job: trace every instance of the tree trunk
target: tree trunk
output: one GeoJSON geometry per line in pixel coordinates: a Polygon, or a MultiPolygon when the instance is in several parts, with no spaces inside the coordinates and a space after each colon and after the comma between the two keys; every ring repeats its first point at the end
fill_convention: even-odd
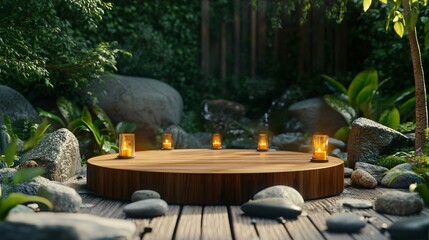
{"type": "MultiPolygon", "coordinates": [[[[408,29],[408,37],[410,45],[410,49],[411,57],[413,65],[413,70],[415,85],[415,91],[416,103],[415,110],[416,118],[415,141],[415,148],[425,147],[425,132],[428,125],[427,112],[426,87],[425,87],[424,72],[421,59],[421,54],[417,36],[416,27],[408,29]]],[[[409,0],[402,0],[405,18],[407,18],[410,13],[410,9],[409,0]]]]}

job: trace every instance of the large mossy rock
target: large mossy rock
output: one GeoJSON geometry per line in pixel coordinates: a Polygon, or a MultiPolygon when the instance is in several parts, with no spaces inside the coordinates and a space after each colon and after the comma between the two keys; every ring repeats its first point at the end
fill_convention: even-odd
{"type": "Polygon", "coordinates": [[[3,120],[6,113],[10,117],[12,121],[27,119],[37,119],[38,117],[37,111],[34,108],[26,98],[16,91],[8,86],[0,85],[0,125],[3,125],[3,120]]]}
{"type": "Polygon", "coordinates": [[[320,98],[313,98],[295,103],[290,106],[288,110],[288,114],[292,117],[300,121],[303,125],[303,129],[311,133],[315,132],[319,132],[333,136],[338,129],[347,125],[345,120],[342,115],[337,112],[330,107],[320,98]]]}
{"type": "Polygon", "coordinates": [[[369,119],[363,118],[357,118],[352,124],[352,128],[349,135],[348,142],[348,159],[350,167],[354,167],[356,162],[364,162],[374,164],[378,158],[383,155],[388,155],[394,153],[400,149],[406,147],[412,147],[412,141],[407,137],[401,133],[378,123],[369,119]]]}
{"type": "Polygon", "coordinates": [[[135,123],[137,127],[135,131],[136,137],[136,149],[138,150],[155,148],[155,138],[160,128],[164,129],[171,125],[178,125],[180,121],[183,109],[183,101],[181,96],[176,90],[166,83],[153,79],[116,75],[105,77],[105,81],[90,89],[99,100],[99,104],[105,111],[115,124],[120,121],[126,121],[135,123]]]}
{"type": "Polygon", "coordinates": [[[46,134],[36,147],[23,155],[21,161],[33,160],[36,161],[39,167],[43,167],[46,171],[44,176],[49,179],[62,182],[77,174],[81,168],[81,161],[78,141],[72,132],[64,128],[62,128],[52,133],[46,134]]]}

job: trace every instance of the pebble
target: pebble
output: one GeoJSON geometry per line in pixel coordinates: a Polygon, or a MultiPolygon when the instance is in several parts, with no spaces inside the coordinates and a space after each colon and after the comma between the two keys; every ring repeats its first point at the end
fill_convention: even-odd
{"type": "Polygon", "coordinates": [[[351,168],[345,167],[344,170],[344,177],[346,178],[350,178],[352,174],[353,170],[351,168]]]}
{"type": "Polygon", "coordinates": [[[246,214],[250,216],[260,217],[267,218],[277,218],[281,217],[286,218],[295,218],[302,213],[302,208],[296,205],[287,199],[283,198],[265,198],[263,199],[254,200],[243,204],[240,209],[246,214]]]}
{"type": "Polygon", "coordinates": [[[125,213],[126,217],[135,218],[150,218],[164,215],[167,213],[168,209],[168,205],[164,200],[160,199],[144,199],[146,200],[142,200],[131,203],[125,206],[123,210],[125,213]]]}
{"type": "Polygon", "coordinates": [[[367,209],[372,208],[373,205],[371,201],[362,199],[345,198],[337,201],[337,205],[340,205],[352,208],[361,209],[367,209]]]}
{"type": "Polygon", "coordinates": [[[391,191],[383,194],[376,199],[374,203],[374,207],[376,211],[383,212],[388,213],[388,214],[405,216],[415,214],[417,214],[422,211],[424,205],[423,201],[420,196],[416,193],[412,193],[396,191],[391,191]]]}
{"type": "Polygon", "coordinates": [[[335,214],[331,216],[326,219],[326,224],[328,228],[329,231],[336,232],[344,232],[348,233],[357,232],[361,229],[366,226],[366,222],[363,216],[351,213],[342,213],[338,214],[335,214]]]}
{"type": "Polygon", "coordinates": [[[141,200],[150,199],[160,199],[161,197],[159,193],[155,191],[151,190],[137,190],[132,194],[131,201],[134,202],[141,200]]]}
{"type": "Polygon", "coordinates": [[[359,169],[363,170],[367,172],[376,179],[378,184],[381,183],[382,178],[384,173],[389,170],[388,168],[371,164],[363,162],[357,162],[355,165],[355,169],[359,169]]]}

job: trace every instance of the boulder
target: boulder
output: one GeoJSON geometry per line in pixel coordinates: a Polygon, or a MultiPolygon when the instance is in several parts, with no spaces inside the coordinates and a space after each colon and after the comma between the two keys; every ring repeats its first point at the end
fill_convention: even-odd
{"type": "Polygon", "coordinates": [[[98,99],[100,105],[114,123],[121,121],[126,121],[135,123],[137,127],[135,131],[136,137],[136,150],[151,149],[156,148],[155,139],[158,133],[158,129],[167,127],[171,125],[178,125],[181,119],[183,108],[183,101],[181,96],[176,90],[166,83],[153,79],[116,75],[106,77],[102,83],[98,84],[90,89],[98,99]]]}
{"type": "Polygon", "coordinates": [[[390,191],[392,192],[387,192],[383,194],[376,199],[374,203],[374,207],[377,211],[386,213],[394,215],[409,216],[407,215],[417,214],[421,212],[424,207],[424,203],[420,196],[416,193],[412,193],[396,191],[390,191]]]}
{"type": "Polygon", "coordinates": [[[73,188],[56,183],[52,183],[46,184],[39,187],[38,191],[38,195],[47,199],[55,206],[51,209],[55,212],[78,212],[80,209],[82,203],[82,199],[78,193],[73,188]]]}
{"type": "Polygon", "coordinates": [[[400,175],[393,177],[398,173],[396,172],[390,172],[388,173],[382,178],[381,183],[384,187],[385,186],[392,188],[403,188],[408,189],[410,185],[410,184],[415,183],[419,184],[423,181],[412,171],[412,167],[410,163],[404,163],[396,166],[391,169],[397,169],[400,171],[400,175]]]}
{"type": "Polygon", "coordinates": [[[21,161],[33,160],[36,161],[39,167],[43,167],[46,171],[44,176],[51,180],[60,181],[64,181],[75,175],[81,168],[81,161],[78,141],[72,132],[64,128],[62,128],[52,133],[46,134],[38,144],[38,145],[22,156],[21,161]]]}
{"type": "Polygon", "coordinates": [[[348,125],[342,115],[337,112],[330,107],[324,102],[322,98],[312,98],[306,100],[295,103],[290,106],[288,110],[289,116],[294,118],[300,121],[303,125],[303,129],[311,133],[320,132],[328,135],[333,136],[338,129],[348,125]]]}
{"type": "MultiPolygon", "coordinates": [[[[27,182],[22,183],[15,186],[14,188],[14,192],[25,193],[23,194],[32,195],[36,195],[38,190],[41,185],[48,184],[50,181],[44,177],[38,176],[27,182]]],[[[17,170],[13,168],[3,168],[5,169],[0,169],[0,182],[3,182],[6,175],[8,175],[9,179],[8,180],[9,183],[13,182],[13,177],[15,174],[17,170]]],[[[7,187],[3,186],[2,186],[6,197],[8,195],[11,189],[9,184],[7,187]]]]}
{"type": "Polygon", "coordinates": [[[28,239],[37,240],[55,239],[70,240],[86,240],[90,239],[94,240],[109,239],[127,239],[131,240],[135,234],[136,230],[135,224],[129,221],[116,219],[109,219],[87,214],[73,213],[60,213],[43,212],[35,214],[30,214],[22,213],[9,215],[7,219],[0,225],[1,239],[16,240],[28,239]]]}
{"type": "Polygon", "coordinates": [[[352,124],[352,128],[349,135],[348,144],[348,159],[350,167],[354,167],[356,162],[364,162],[373,164],[381,157],[379,156],[392,154],[401,148],[412,146],[412,141],[401,133],[376,122],[365,118],[357,118],[352,124]]]}
{"type": "Polygon", "coordinates": [[[32,119],[37,120],[38,116],[37,112],[31,104],[27,101],[25,97],[13,89],[9,87],[4,85],[0,85],[0,127],[3,123],[4,115],[7,114],[10,118],[13,121],[27,119],[32,119]]]}
{"type": "Polygon", "coordinates": [[[395,222],[387,229],[392,239],[397,240],[420,239],[424,240],[429,238],[429,216],[418,216],[416,217],[411,217],[399,220],[395,222]]]}
{"type": "Polygon", "coordinates": [[[174,149],[183,149],[198,148],[202,145],[199,142],[193,135],[189,134],[183,130],[180,126],[173,125],[168,127],[168,128],[164,131],[172,134],[173,141],[173,145],[174,149]]]}
{"type": "Polygon", "coordinates": [[[301,146],[306,144],[309,140],[303,133],[285,133],[274,136],[272,140],[272,145],[278,149],[280,150],[295,151],[300,151],[301,146]]]}

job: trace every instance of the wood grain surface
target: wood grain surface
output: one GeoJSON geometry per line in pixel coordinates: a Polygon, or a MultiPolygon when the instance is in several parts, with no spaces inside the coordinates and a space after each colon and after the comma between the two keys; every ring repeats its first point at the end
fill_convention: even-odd
{"type": "Polygon", "coordinates": [[[241,204],[252,198],[254,194],[263,189],[275,185],[287,185],[296,189],[303,195],[304,199],[313,199],[335,195],[341,193],[344,188],[344,173],[343,160],[333,157],[329,157],[329,162],[323,163],[310,162],[311,155],[306,153],[278,151],[259,152],[255,150],[233,150],[188,149],[182,150],[161,151],[161,150],[137,152],[135,159],[117,159],[115,154],[97,156],[87,161],[88,173],[87,180],[89,189],[102,196],[116,199],[129,200],[133,191],[141,189],[151,189],[159,192],[167,202],[177,204],[195,204],[208,205],[231,204],[241,204]]]}

